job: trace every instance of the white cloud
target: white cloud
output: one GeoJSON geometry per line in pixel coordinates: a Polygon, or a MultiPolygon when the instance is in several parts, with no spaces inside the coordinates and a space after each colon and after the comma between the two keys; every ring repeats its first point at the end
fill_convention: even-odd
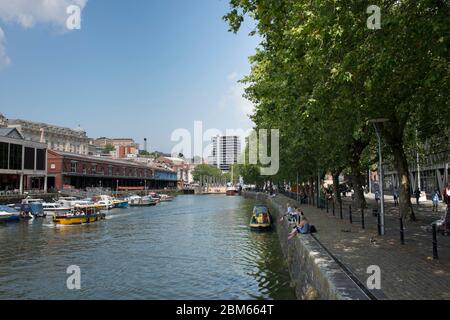
{"type": "Polygon", "coordinates": [[[228,89],[226,95],[222,96],[219,102],[219,110],[224,111],[230,111],[234,112],[237,118],[243,122],[249,122],[249,115],[253,114],[254,110],[254,106],[251,101],[248,100],[243,96],[245,87],[242,83],[238,82],[238,75],[235,71],[227,76],[227,79],[231,84],[228,89]]]}
{"type": "Polygon", "coordinates": [[[10,63],[10,59],[7,55],[5,46],[6,40],[5,35],[2,29],[0,27],[0,69],[5,66],[9,65],[10,63]]]}
{"type": "Polygon", "coordinates": [[[16,23],[25,28],[30,28],[39,23],[50,24],[61,28],[65,28],[65,24],[68,17],[66,10],[69,5],[77,5],[82,9],[84,8],[88,0],[10,0],[0,0],[0,18],[3,22],[12,23],[16,23]]]}
{"type": "MultiPolygon", "coordinates": [[[[61,31],[66,31],[66,22],[69,16],[66,11],[68,6],[73,5],[78,5],[81,10],[86,6],[88,0],[0,0],[0,22],[7,23],[17,24],[24,28],[31,28],[37,24],[49,24],[61,31]]],[[[0,67],[10,64],[10,58],[7,56],[5,46],[5,35],[0,27],[0,67]]]]}

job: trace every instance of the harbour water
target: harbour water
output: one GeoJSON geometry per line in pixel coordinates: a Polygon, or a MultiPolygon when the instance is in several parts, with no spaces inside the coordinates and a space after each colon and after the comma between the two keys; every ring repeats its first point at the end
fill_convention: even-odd
{"type": "Polygon", "coordinates": [[[16,223],[0,225],[0,299],[295,299],[294,290],[290,286],[290,279],[276,233],[254,233],[249,230],[248,225],[254,201],[240,197],[227,197],[223,195],[183,195],[170,202],[162,203],[157,206],[111,210],[106,221],[78,226],[54,227],[49,219],[38,219],[29,223],[16,223]],[[79,266],[81,271],[81,290],[67,290],[66,282],[69,275],[65,272],[70,265],[79,266]]]}

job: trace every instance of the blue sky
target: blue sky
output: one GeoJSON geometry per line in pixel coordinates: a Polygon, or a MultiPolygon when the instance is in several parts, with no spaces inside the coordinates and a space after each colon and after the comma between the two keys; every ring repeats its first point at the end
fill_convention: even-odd
{"type": "Polygon", "coordinates": [[[245,115],[251,110],[251,104],[240,96],[243,87],[235,82],[249,71],[248,56],[253,54],[260,40],[248,36],[251,27],[248,22],[238,35],[229,32],[226,23],[221,19],[228,9],[228,0],[89,0],[83,8],[81,30],[64,31],[55,17],[48,18],[38,11],[35,24],[25,25],[13,17],[5,1],[0,0],[0,27],[4,34],[3,49],[11,63],[0,68],[0,112],[9,118],[19,118],[71,127],[82,126],[90,136],[131,137],[141,144],[144,137],[148,137],[150,150],[170,151],[176,143],[170,141],[171,132],[178,128],[185,128],[193,132],[194,120],[202,120],[204,128],[230,129],[251,128],[251,123],[245,115]]]}

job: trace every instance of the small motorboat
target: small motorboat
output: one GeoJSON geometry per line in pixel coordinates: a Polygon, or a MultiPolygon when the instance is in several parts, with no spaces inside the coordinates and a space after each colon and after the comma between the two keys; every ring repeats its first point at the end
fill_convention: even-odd
{"type": "Polygon", "coordinates": [[[120,199],[113,199],[112,202],[114,206],[114,208],[127,208],[129,207],[129,203],[128,200],[120,199]]]}
{"type": "Polygon", "coordinates": [[[43,205],[44,201],[43,199],[33,199],[28,197],[22,200],[21,208],[21,211],[30,213],[35,217],[45,217],[46,215],[43,205]]]}
{"type": "Polygon", "coordinates": [[[101,195],[95,200],[99,200],[94,203],[102,208],[100,209],[109,210],[114,208],[114,204],[112,199],[110,196],[106,195],[101,195]]]}
{"type": "Polygon", "coordinates": [[[238,194],[238,193],[237,189],[233,186],[229,186],[231,187],[227,187],[226,190],[226,195],[229,196],[234,196],[238,194]]]}
{"type": "Polygon", "coordinates": [[[64,206],[59,203],[56,202],[52,203],[45,203],[45,202],[41,205],[43,205],[43,208],[46,215],[50,215],[52,216],[57,214],[68,213],[71,209],[71,207],[64,206]]]}
{"type": "Polygon", "coordinates": [[[156,204],[160,202],[160,195],[156,194],[158,193],[152,192],[148,195],[154,202],[155,200],[156,204]]]}
{"type": "Polygon", "coordinates": [[[137,195],[132,195],[134,196],[130,196],[128,200],[130,206],[147,206],[156,205],[156,201],[153,200],[150,196],[146,196],[142,197],[137,195]]]}
{"type": "Polygon", "coordinates": [[[174,199],[174,197],[172,196],[170,196],[166,194],[160,194],[160,201],[163,202],[173,201],[174,199]]]}
{"type": "Polygon", "coordinates": [[[8,206],[5,206],[1,205],[0,208],[0,222],[6,222],[19,221],[20,219],[20,212],[8,206]]]}
{"type": "Polygon", "coordinates": [[[249,225],[251,230],[258,231],[263,231],[270,230],[272,227],[272,218],[268,208],[266,206],[262,205],[256,205],[253,209],[253,213],[249,225]]]}
{"type": "Polygon", "coordinates": [[[106,215],[100,211],[99,206],[95,205],[94,206],[90,205],[84,206],[78,206],[67,213],[63,214],[58,214],[53,217],[53,222],[57,225],[77,225],[91,223],[106,219],[106,215]]]}

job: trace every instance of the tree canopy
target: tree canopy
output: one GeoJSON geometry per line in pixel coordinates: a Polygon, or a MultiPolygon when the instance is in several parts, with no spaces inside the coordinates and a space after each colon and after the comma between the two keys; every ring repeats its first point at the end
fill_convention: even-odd
{"type": "Polygon", "coordinates": [[[381,29],[369,29],[367,25],[369,3],[358,0],[230,0],[230,12],[224,17],[233,32],[238,31],[246,16],[255,20],[256,28],[251,32],[261,37],[261,44],[251,58],[252,72],[242,80],[247,85],[246,96],[255,104],[255,112],[251,117],[257,128],[280,128],[280,167],[279,178],[292,178],[298,171],[302,181],[312,183],[317,175],[329,172],[338,176],[344,169],[349,171],[357,200],[362,208],[365,204],[363,191],[364,179],[363,173],[376,161],[376,140],[370,119],[386,118],[382,131],[386,159],[390,159],[398,174],[400,186],[400,212],[405,218],[415,219],[410,201],[412,188],[409,175],[409,154],[416,150],[419,142],[432,148],[448,149],[450,130],[450,69],[449,58],[450,30],[450,2],[438,0],[399,1],[381,0],[376,3],[381,9],[381,29]]]}

